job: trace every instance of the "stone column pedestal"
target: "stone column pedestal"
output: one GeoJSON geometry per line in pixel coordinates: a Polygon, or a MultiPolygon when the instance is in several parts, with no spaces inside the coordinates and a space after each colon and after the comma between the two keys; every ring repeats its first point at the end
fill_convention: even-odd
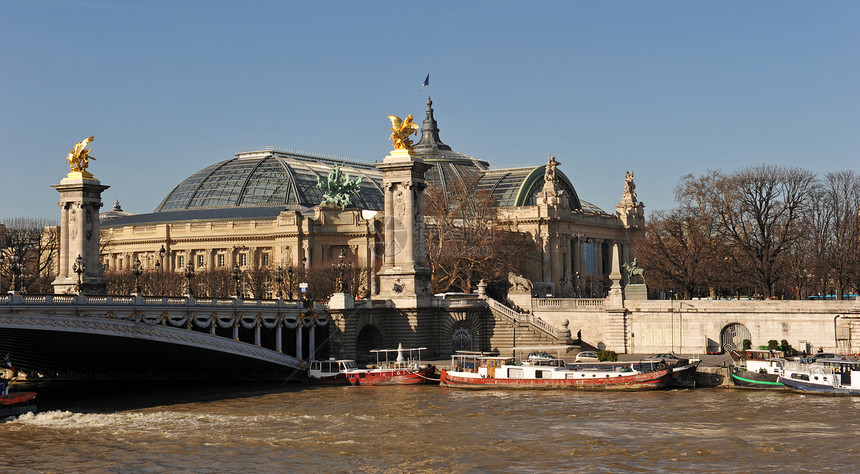
{"type": "Polygon", "coordinates": [[[77,259],[80,255],[85,269],[81,276],[81,292],[85,294],[106,294],[106,283],[100,261],[100,240],[99,211],[102,205],[101,193],[109,188],[87,173],[72,172],[57,185],[51,186],[60,193],[61,220],[59,262],[59,269],[57,277],[53,283],[55,293],[60,294],[76,293],[78,284],[78,274],[73,270],[77,259]]]}

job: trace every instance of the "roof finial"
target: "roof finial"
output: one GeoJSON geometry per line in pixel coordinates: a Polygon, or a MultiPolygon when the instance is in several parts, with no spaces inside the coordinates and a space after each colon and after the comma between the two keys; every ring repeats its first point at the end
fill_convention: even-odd
{"type": "Polygon", "coordinates": [[[427,104],[426,117],[422,125],[421,130],[422,134],[419,142],[412,147],[417,152],[429,152],[435,150],[446,150],[450,151],[451,147],[443,143],[439,136],[439,131],[432,107],[432,99],[428,95],[427,104]]]}

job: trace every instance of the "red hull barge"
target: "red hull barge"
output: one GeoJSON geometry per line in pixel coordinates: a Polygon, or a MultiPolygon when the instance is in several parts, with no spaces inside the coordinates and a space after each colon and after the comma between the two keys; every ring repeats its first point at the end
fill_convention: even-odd
{"type": "Polygon", "coordinates": [[[423,368],[415,369],[396,368],[388,369],[376,369],[360,370],[348,373],[347,376],[348,382],[354,385],[403,385],[435,383],[436,367],[429,365],[423,368]]]}
{"type": "Polygon", "coordinates": [[[370,351],[377,354],[377,363],[375,368],[365,369],[358,368],[356,362],[350,359],[321,361],[311,361],[308,372],[308,378],[311,383],[327,385],[407,385],[431,383],[437,383],[435,366],[429,365],[422,365],[420,359],[420,351],[427,348],[403,348],[401,344],[397,349],[379,349],[370,351]],[[396,359],[389,361],[390,357],[396,356],[396,359]]]}
{"type": "Polygon", "coordinates": [[[490,356],[482,353],[460,351],[452,357],[452,370],[441,370],[440,385],[455,388],[478,389],[554,389],[589,391],[639,391],[664,389],[672,377],[672,367],[668,367],[664,364],[654,369],[645,364],[635,364],[599,363],[567,366],[564,360],[550,356],[545,353],[534,353],[529,355],[528,359],[518,362],[512,357],[490,356]]]}
{"type": "Polygon", "coordinates": [[[446,370],[441,370],[440,385],[455,388],[482,389],[504,388],[519,389],[560,389],[590,391],[641,391],[662,389],[666,387],[672,374],[671,368],[657,371],[609,378],[552,379],[507,379],[457,376],[446,370]]]}

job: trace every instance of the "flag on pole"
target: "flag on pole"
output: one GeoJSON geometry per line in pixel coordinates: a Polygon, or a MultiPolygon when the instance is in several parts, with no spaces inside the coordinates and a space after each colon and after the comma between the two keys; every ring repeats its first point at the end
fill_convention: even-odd
{"type": "Polygon", "coordinates": [[[425,86],[429,86],[429,73],[428,73],[421,87],[421,90],[422,92],[425,86]]]}
{"type": "Polygon", "coordinates": [[[13,371],[15,371],[14,367],[10,359],[9,354],[7,354],[4,359],[6,365],[13,371]]]}

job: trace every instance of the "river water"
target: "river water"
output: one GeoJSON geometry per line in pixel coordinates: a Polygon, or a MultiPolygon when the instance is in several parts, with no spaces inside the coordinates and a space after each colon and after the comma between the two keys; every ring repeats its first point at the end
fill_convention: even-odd
{"type": "Polygon", "coordinates": [[[86,390],[47,392],[36,415],[29,414],[0,424],[0,470],[20,472],[64,472],[89,471],[132,472],[305,472],[359,471],[382,472],[450,472],[660,471],[735,472],[770,471],[858,472],[857,438],[860,433],[860,398],[833,398],[789,393],[710,389],[628,393],[591,393],[544,391],[465,391],[434,386],[394,387],[322,387],[287,385],[274,387],[169,389],[158,387],[105,393],[86,390]]]}

